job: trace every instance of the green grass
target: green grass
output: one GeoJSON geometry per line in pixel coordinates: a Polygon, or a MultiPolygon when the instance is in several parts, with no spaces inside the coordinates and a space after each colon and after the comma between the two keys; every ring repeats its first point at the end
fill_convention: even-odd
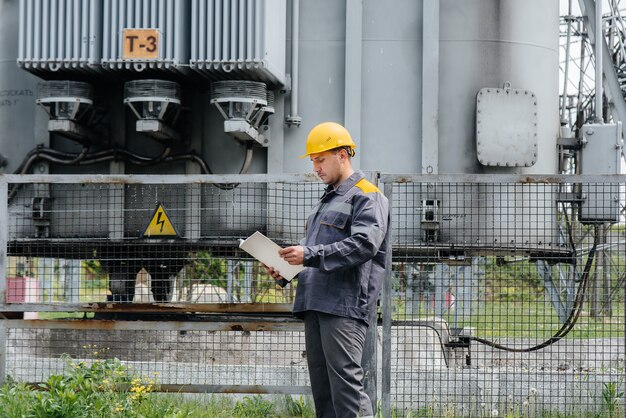
{"type": "Polygon", "coordinates": [[[194,417],[237,418],[292,417],[311,418],[315,416],[312,404],[308,397],[295,399],[288,395],[271,401],[259,395],[244,396],[239,399],[229,396],[212,395],[204,397],[193,397],[177,394],[154,393],[159,388],[156,376],[151,378],[131,372],[118,359],[96,360],[90,364],[75,361],[66,356],[67,365],[65,374],[52,375],[43,383],[34,388],[22,383],[10,380],[0,387],[0,418],[19,418],[23,417],[44,418],[94,418],[98,417],[125,418],[137,417],[170,418],[194,417]]]}
{"type": "MultiPolygon", "coordinates": [[[[551,305],[542,301],[506,302],[490,302],[472,303],[473,309],[471,314],[464,317],[460,315],[456,316],[454,311],[447,312],[443,317],[452,327],[473,327],[474,335],[485,338],[521,337],[526,338],[549,338],[560,329],[561,324],[551,305]]],[[[622,313],[625,309],[624,302],[613,304],[615,316],[611,317],[594,317],[590,316],[587,303],[572,331],[568,334],[567,338],[589,339],[594,338],[612,338],[623,337],[624,326],[622,313]]],[[[431,317],[435,314],[433,309],[424,309],[424,303],[419,313],[413,313],[409,319],[402,314],[405,310],[405,303],[396,301],[394,319],[405,320],[431,317]]]]}
{"type": "MultiPolygon", "coordinates": [[[[480,305],[467,321],[462,321],[460,325],[474,327],[477,335],[489,337],[516,337],[539,338],[549,338],[560,329],[562,325],[550,304],[535,302],[526,302],[524,303],[488,303],[480,305]]],[[[600,317],[596,318],[589,316],[589,312],[584,309],[572,331],[568,334],[568,338],[600,338],[619,337],[623,336],[623,323],[621,316],[612,318],[600,317]]],[[[623,312],[617,308],[615,312],[623,312]]]]}

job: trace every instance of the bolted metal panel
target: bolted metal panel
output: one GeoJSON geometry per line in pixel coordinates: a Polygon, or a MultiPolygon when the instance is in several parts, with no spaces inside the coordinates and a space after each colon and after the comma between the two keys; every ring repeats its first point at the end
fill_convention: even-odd
{"type": "MultiPolygon", "coordinates": [[[[188,63],[189,23],[190,0],[104,0],[103,23],[103,40],[102,63],[103,68],[116,71],[121,70],[142,71],[146,69],[153,69],[167,71],[183,71],[188,63]],[[125,57],[125,32],[129,29],[156,29],[158,39],[154,45],[157,49],[154,57],[125,57]]],[[[140,42],[136,45],[139,49],[140,42]]]]}
{"type": "Polygon", "coordinates": [[[213,79],[238,77],[262,81],[273,84],[285,85],[286,29],[286,0],[238,0],[233,1],[213,0],[208,1],[192,0],[191,37],[191,49],[190,64],[191,68],[213,79]]]}
{"type": "Polygon", "coordinates": [[[535,95],[531,91],[513,89],[508,86],[502,89],[498,88],[482,88],[477,95],[476,133],[477,158],[484,166],[521,167],[529,167],[535,164],[537,157],[537,103],[535,95]]]}
{"type": "Polygon", "coordinates": [[[18,66],[26,70],[44,77],[46,73],[59,71],[64,72],[100,72],[102,0],[60,0],[56,1],[34,0],[20,0],[19,13],[19,53],[17,61],[18,66]]]}

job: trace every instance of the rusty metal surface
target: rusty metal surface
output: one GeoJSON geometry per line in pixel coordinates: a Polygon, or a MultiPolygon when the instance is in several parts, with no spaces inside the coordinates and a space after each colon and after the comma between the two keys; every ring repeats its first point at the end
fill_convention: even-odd
{"type": "Polygon", "coordinates": [[[283,394],[287,395],[294,394],[311,394],[311,389],[307,386],[271,386],[249,385],[159,385],[159,392],[182,393],[212,393],[235,394],[243,393],[248,394],[283,394]]]}
{"type": "Polygon", "coordinates": [[[46,184],[113,184],[117,185],[138,184],[208,184],[241,183],[273,183],[296,182],[320,182],[319,178],[311,172],[303,174],[230,174],[222,175],[218,174],[202,175],[137,175],[133,174],[119,175],[87,174],[72,175],[58,174],[46,174],[42,175],[34,174],[23,175],[15,174],[0,174],[0,182],[10,184],[35,184],[39,183],[46,184]]]}
{"type": "Polygon", "coordinates": [[[381,183],[456,183],[460,184],[465,183],[487,184],[492,183],[501,184],[505,183],[516,184],[554,184],[593,183],[626,183],[626,175],[571,175],[567,174],[559,175],[528,175],[506,174],[440,174],[436,175],[422,174],[401,174],[381,173],[379,177],[381,183]]]}
{"type": "Polygon", "coordinates": [[[98,302],[94,303],[22,303],[0,304],[0,312],[21,312],[25,311],[42,312],[112,312],[135,313],[187,313],[191,312],[202,313],[268,313],[291,313],[292,304],[282,303],[173,303],[169,302],[149,303],[109,302],[98,302]]]}
{"type": "Polygon", "coordinates": [[[12,319],[3,321],[4,327],[8,329],[60,329],[83,330],[162,330],[185,331],[303,331],[303,322],[294,318],[241,317],[230,317],[220,316],[213,318],[205,318],[195,321],[160,321],[156,320],[150,321],[99,320],[26,320],[12,319]]]}

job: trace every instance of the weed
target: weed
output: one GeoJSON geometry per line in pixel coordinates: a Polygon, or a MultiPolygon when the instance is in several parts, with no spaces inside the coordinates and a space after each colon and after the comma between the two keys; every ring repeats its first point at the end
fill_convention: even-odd
{"type": "Polygon", "coordinates": [[[286,410],[290,417],[295,418],[302,418],[315,417],[314,407],[301,395],[297,400],[290,396],[285,397],[286,406],[286,410]]]}
{"type": "Polygon", "coordinates": [[[620,401],[624,396],[624,392],[619,390],[618,384],[615,382],[609,382],[603,384],[602,396],[603,400],[603,407],[604,411],[608,413],[610,417],[615,416],[615,414],[619,408],[620,401]]]}
{"type": "Polygon", "coordinates": [[[234,411],[237,417],[254,418],[263,418],[276,416],[275,412],[275,408],[272,402],[264,399],[259,395],[247,396],[242,400],[237,402],[235,405],[234,411]]]}

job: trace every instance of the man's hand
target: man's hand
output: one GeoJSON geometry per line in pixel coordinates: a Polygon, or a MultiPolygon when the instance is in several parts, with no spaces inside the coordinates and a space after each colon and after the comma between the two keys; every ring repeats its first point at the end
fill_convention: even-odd
{"type": "Polygon", "coordinates": [[[277,280],[283,279],[283,278],[278,271],[273,268],[263,264],[268,274],[276,280],[279,281],[277,280]]]}
{"type": "MultiPolygon", "coordinates": [[[[303,264],[304,260],[304,248],[301,246],[291,246],[279,250],[279,255],[287,262],[292,265],[299,265],[303,264]]],[[[272,267],[263,264],[268,274],[275,279],[276,283],[282,287],[283,287],[289,282],[281,276],[280,272],[272,267]]]]}
{"type": "Polygon", "coordinates": [[[280,286],[281,287],[285,287],[289,282],[281,276],[279,272],[273,268],[263,264],[263,265],[266,269],[268,274],[275,279],[276,284],[280,286]]]}
{"type": "Polygon", "coordinates": [[[302,265],[304,262],[304,248],[301,246],[290,246],[279,250],[279,255],[286,261],[291,265],[302,265]]]}

